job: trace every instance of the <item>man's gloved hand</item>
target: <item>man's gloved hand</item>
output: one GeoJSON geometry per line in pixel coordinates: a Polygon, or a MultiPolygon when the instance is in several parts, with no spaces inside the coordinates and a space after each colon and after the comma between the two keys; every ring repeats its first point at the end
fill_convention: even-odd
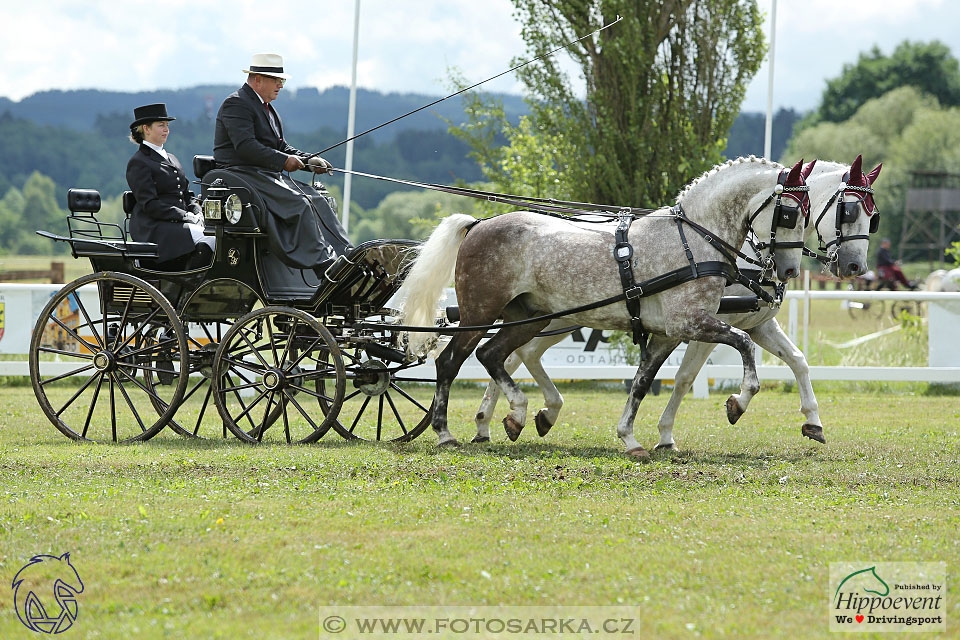
{"type": "Polygon", "coordinates": [[[333,165],[318,155],[309,158],[307,163],[310,169],[314,172],[320,174],[329,172],[333,165]]]}
{"type": "Polygon", "coordinates": [[[289,155],[287,158],[283,167],[283,170],[288,172],[297,170],[304,169],[305,166],[301,158],[295,155],[289,155]]]}
{"type": "Polygon", "coordinates": [[[193,224],[203,225],[204,223],[203,217],[199,214],[187,212],[184,217],[186,222],[193,224]]]}

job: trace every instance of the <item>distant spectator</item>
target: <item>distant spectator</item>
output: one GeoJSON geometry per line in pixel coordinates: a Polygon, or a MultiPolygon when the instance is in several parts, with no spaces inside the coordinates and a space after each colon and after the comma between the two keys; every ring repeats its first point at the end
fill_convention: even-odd
{"type": "Polygon", "coordinates": [[[877,253],[877,270],[881,280],[891,283],[892,289],[897,289],[898,283],[903,285],[912,290],[917,288],[914,284],[907,280],[900,267],[899,262],[893,259],[890,251],[891,243],[890,238],[883,238],[879,249],[877,253]]]}

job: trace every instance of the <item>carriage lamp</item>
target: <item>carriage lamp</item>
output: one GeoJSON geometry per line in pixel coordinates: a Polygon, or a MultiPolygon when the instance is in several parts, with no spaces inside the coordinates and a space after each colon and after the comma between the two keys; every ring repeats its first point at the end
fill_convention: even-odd
{"type": "Polygon", "coordinates": [[[217,199],[207,199],[203,201],[203,210],[205,219],[210,220],[222,220],[221,205],[221,201],[217,199]]]}
{"type": "Polygon", "coordinates": [[[225,206],[225,212],[227,221],[231,224],[236,224],[240,220],[242,213],[242,203],[240,197],[236,194],[232,194],[226,199],[225,206]]]}

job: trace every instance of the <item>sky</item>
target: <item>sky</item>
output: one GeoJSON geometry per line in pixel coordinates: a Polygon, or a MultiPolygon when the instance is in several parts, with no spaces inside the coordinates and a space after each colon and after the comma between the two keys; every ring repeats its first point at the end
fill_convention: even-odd
{"type": "MultiPolygon", "coordinates": [[[[35,2],[0,0],[4,42],[0,52],[0,95],[16,100],[42,90],[88,88],[131,91],[188,87],[203,84],[241,84],[252,53],[273,51],[284,56],[286,72],[292,74],[287,89],[311,86],[321,89],[350,83],[354,6],[352,0],[316,0],[312,2],[256,1],[166,0],[160,3],[137,0],[42,0],[35,2]]],[[[358,86],[383,91],[443,95],[449,92],[448,69],[457,67],[468,82],[476,82],[509,68],[512,59],[525,51],[509,0],[360,0],[358,86]]],[[[948,0],[874,0],[856,3],[839,0],[778,0],[773,105],[805,111],[816,107],[827,79],[839,75],[844,64],[855,63],[858,54],[876,45],[886,54],[904,39],[919,41],[941,40],[960,56],[960,2],[948,0]]],[[[742,110],[763,111],[767,106],[768,67],[765,63],[748,89],[742,110]]],[[[523,89],[512,74],[485,85],[489,90],[518,93],[523,89]]],[[[765,32],[768,36],[772,0],[757,0],[766,17],[765,32]]]]}

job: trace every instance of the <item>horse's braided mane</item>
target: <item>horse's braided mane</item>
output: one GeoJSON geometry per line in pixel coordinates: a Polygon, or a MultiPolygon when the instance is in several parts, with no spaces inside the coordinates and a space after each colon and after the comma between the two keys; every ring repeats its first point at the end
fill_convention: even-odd
{"type": "Polygon", "coordinates": [[[690,190],[706,178],[717,173],[730,166],[748,163],[753,163],[768,164],[780,167],[779,163],[773,162],[765,158],[751,155],[747,157],[740,157],[726,161],[726,162],[713,167],[691,182],[677,195],[676,200],[678,202],[689,193],[690,190]]]}

